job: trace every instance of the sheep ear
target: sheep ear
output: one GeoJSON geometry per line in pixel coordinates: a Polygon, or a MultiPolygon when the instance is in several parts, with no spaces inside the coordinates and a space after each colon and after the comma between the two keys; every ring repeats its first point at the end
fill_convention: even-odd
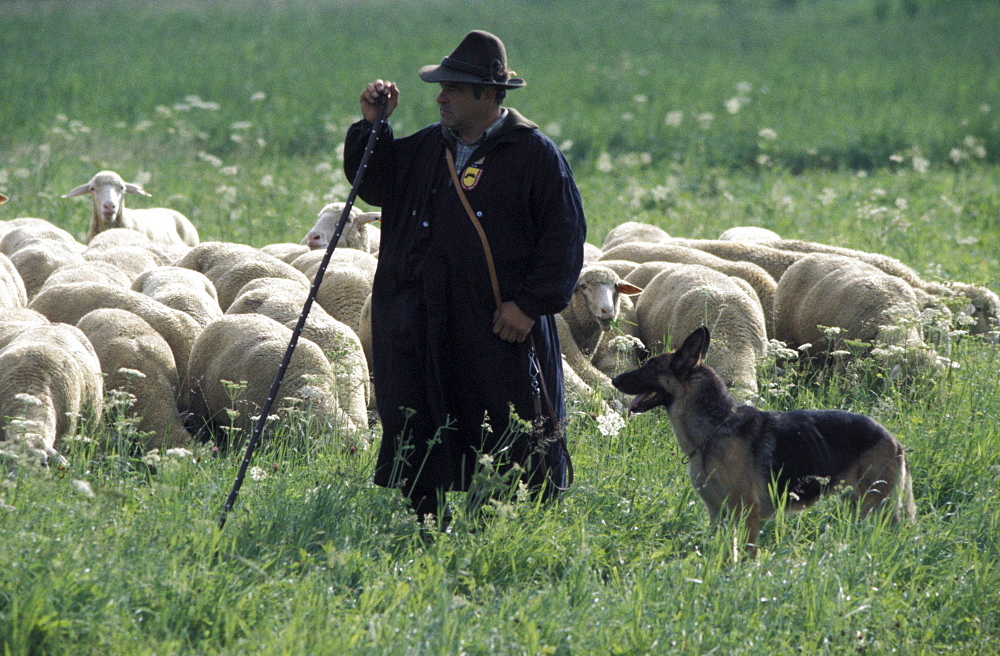
{"type": "Polygon", "coordinates": [[[630,296],[638,294],[642,292],[642,288],[636,286],[624,281],[620,281],[620,282],[616,284],[615,288],[618,293],[624,294],[630,296]]]}
{"type": "Polygon", "coordinates": [[[74,189],[61,197],[66,198],[79,196],[87,194],[91,192],[91,186],[89,181],[88,183],[79,186],[74,189]]]}
{"type": "Polygon", "coordinates": [[[2,204],[8,201],[10,199],[9,198],[2,194],[0,194],[0,204],[2,204]]]}
{"type": "Polygon", "coordinates": [[[151,196],[151,194],[145,191],[140,185],[133,183],[125,183],[125,191],[129,193],[134,193],[146,196],[151,196]]]}
{"type": "Polygon", "coordinates": [[[362,225],[382,220],[381,219],[381,210],[376,212],[366,212],[361,214],[354,219],[354,222],[360,225],[362,225]]]}

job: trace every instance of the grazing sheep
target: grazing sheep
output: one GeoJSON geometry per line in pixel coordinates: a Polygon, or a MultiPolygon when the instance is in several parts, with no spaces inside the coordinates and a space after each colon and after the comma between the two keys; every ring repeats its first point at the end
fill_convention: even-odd
{"type": "Polygon", "coordinates": [[[88,249],[82,254],[87,261],[103,261],[115,265],[127,275],[130,282],[147,270],[161,266],[162,260],[152,251],[141,246],[132,245],[93,250],[88,249]]]}
{"type": "Polygon", "coordinates": [[[192,247],[185,245],[167,245],[153,242],[145,234],[124,228],[112,228],[103,231],[94,236],[85,247],[84,255],[126,247],[133,248],[141,248],[151,252],[156,258],[158,264],[166,265],[171,264],[184,255],[192,247]]]}
{"type": "Polygon", "coordinates": [[[204,274],[187,268],[176,266],[161,266],[142,272],[131,284],[131,289],[147,296],[169,307],[189,315],[202,327],[222,316],[223,312],[219,304],[215,286],[204,274]]]}
{"type": "Polygon", "coordinates": [[[103,382],[98,357],[86,336],[75,326],[63,324],[34,324],[29,322],[0,346],[0,440],[0,445],[7,455],[17,458],[21,450],[44,463],[64,461],[58,452],[62,440],[75,432],[81,417],[93,418],[95,423],[100,421],[103,409],[103,382]]]}
{"type": "Polygon", "coordinates": [[[29,301],[36,295],[50,275],[62,267],[81,264],[86,261],[81,253],[58,241],[45,242],[39,241],[24,246],[12,253],[9,257],[22,278],[29,301]]]}
{"type": "Polygon", "coordinates": [[[79,252],[84,251],[84,245],[80,243],[67,231],[41,219],[22,218],[8,222],[7,230],[0,234],[0,253],[9,255],[26,246],[37,243],[51,244],[55,242],[72,251],[79,252]]]}
{"type": "MultiPolygon", "coordinates": [[[[345,324],[332,317],[320,306],[314,303],[311,308],[301,334],[318,345],[332,362],[337,380],[337,395],[340,406],[357,426],[367,425],[367,410],[371,401],[371,388],[368,364],[360,340],[354,331],[345,324]]],[[[297,325],[309,292],[293,281],[276,278],[262,278],[251,281],[245,286],[227,310],[225,314],[242,314],[255,313],[270,317],[292,330],[297,325]]]]}
{"type": "Polygon", "coordinates": [[[27,305],[27,293],[22,279],[17,269],[6,254],[0,253],[0,309],[23,307],[27,305]]]}
{"type": "Polygon", "coordinates": [[[286,278],[300,283],[308,288],[311,282],[303,273],[291,265],[248,245],[228,242],[205,242],[193,248],[175,264],[202,273],[210,279],[215,287],[220,307],[224,312],[245,284],[253,279],[269,277],[286,278]]]}
{"type": "Polygon", "coordinates": [[[727,229],[719,236],[719,240],[724,241],[736,241],[767,242],[780,240],[781,238],[778,234],[768,229],[756,226],[738,226],[727,229]]]}
{"type": "MultiPolygon", "coordinates": [[[[372,374],[372,347],[371,304],[371,294],[369,293],[364,302],[362,308],[359,323],[359,328],[356,332],[362,345],[362,348],[368,364],[369,374],[372,374]]],[[[371,400],[374,401],[374,393],[371,400]]]]}
{"type": "Polygon", "coordinates": [[[126,182],[120,175],[112,171],[100,171],[88,182],[62,196],[68,198],[89,194],[92,198],[92,215],[86,239],[87,244],[99,233],[112,228],[127,228],[144,234],[153,242],[170,246],[196,246],[199,242],[198,232],[188,218],[175,210],[165,208],[131,209],[125,207],[124,199],[126,192],[150,196],[140,185],[126,182]]]}
{"type": "Polygon", "coordinates": [[[669,243],[676,246],[680,246],[705,252],[726,260],[749,262],[761,267],[776,281],[789,266],[801,258],[803,254],[784,250],[775,247],[773,242],[754,242],[699,239],[685,239],[673,238],[669,243]]]}
{"type": "MultiPolygon", "coordinates": [[[[751,262],[728,260],[700,250],[669,243],[647,244],[637,242],[618,246],[606,252],[604,257],[611,260],[620,258],[639,263],[640,268],[625,276],[628,281],[643,288],[657,271],[657,266],[640,267],[653,262],[695,264],[709,267],[727,275],[743,279],[752,286],[763,308],[768,335],[772,335],[772,322],[771,317],[776,279],[763,268],[751,262]]],[[[603,258],[600,263],[604,264],[603,258]]]]}
{"type": "Polygon", "coordinates": [[[116,308],[130,311],[146,321],[167,341],[173,353],[179,376],[183,378],[192,344],[201,327],[193,318],[135,291],[93,282],[78,282],[48,288],[30,301],[28,307],[45,315],[50,321],[66,323],[75,325],[84,315],[93,310],[103,308],[116,308]]]}
{"type": "Polygon", "coordinates": [[[81,263],[63,266],[52,272],[39,289],[38,293],[57,285],[88,281],[101,283],[117,287],[128,288],[131,283],[130,277],[120,268],[108,262],[101,260],[86,260],[81,263]]]}
{"type": "Polygon", "coordinates": [[[261,252],[268,254],[290,264],[301,255],[312,251],[307,245],[287,243],[276,243],[266,245],[260,248],[261,252]]]}
{"type": "MultiPolygon", "coordinates": [[[[354,248],[369,253],[378,253],[380,240],[380,230],[370,223],[381,220],[381,212],[364,212],[352,205],[337,247],[354,248]]],[[[315,225],[300,242],[312,249],[327,249],[347,203],[335,202],[327,205],[320,211],[315,225]]]]}
{"type": "Polygon", "coordinates": [[[6,308],[0,316],[0,348],[7,344],[11,339],[25,330],[34,326],[50,324],[49,320],[39,312],[22,307],[6,308]]]}
{"type": "MultiPolygon", "coordinates": [[[[562,353],[565,361],[586,384],[600,392],[616,395],[609,376],[617,363],[613,353],[602,348],[614,321],[622,320],[623,302],[627,301],[627,296],[641,293],[641,289],[624,281],[611,269],[597,265],[585,265],[581,271],[569,304],[556,318],[562,353]],[[604,367],[612,367],[612,371],[602,371],[595,365],[595,357],[599,359],[604,367]]],[[[639,362],[636,358],[628,358],[633,366],[639,362]]],[[[625,325],[621,325],[625,332],[634,327],[625,325]]],[[[626,308],[631,310],[632,306],[628,301],[626,308]]]]}
{"type": "Polygon", "coordinates": [[[660,243],[672,239],[667,232],[657,226],[640,222],[627,221],[613,227],[605,237],[601,247],[605,253],[616,246],[627,243],[660,243]]]}
{"type": "MultiPolygon", "coordinates": [[[[190,396],[190,413],[208,425],[231,426],[247,433],[251,432],[268,394],[293,332],[270,317],[254,313],[226,315],[206,326],[195,342],[191,352],[185,387],[190,396]],[[238,391],[230,388],[232,383],[242,387],[238,391]]],[[[301,402],[310,414],[349,431],[367,427],[367,422],[358,427],[337,402],[337,381],[332,365],[319,346],[310,340],[300,337],[281,383],[279,397],[275,399],[272,416],[277,417],[292,404],[301,402]]]]}
{"type": "Polygon", "coordinates": [[[821,253],[807,255],[788,269],[778,282],[774,306],[775,337],[794,349],[810,343],[809,355],[819,362],[825,361],[830,353],[843,347],[844,340],[856,340],[874,345],[903,347],[907,353],[904,363],[925,369],[936,367],[937,357],[924,343],[916,320],[920,311],[914,290],[907,282],[876,267],[851,257],[821,253]],[[826,328],[839,329],[839,333],[828,339],[826,328]]]}
{"type": "Polygon", "coordinates": [[[729,386],[753,393],[757,392],[756,361],[765,355],[767,343],[763,310],[752,289],[742,280],[701,265],[676,264],[666,268],[650,280],[636,304],[636,314],[640,336],[651,352],[660,352],[671,346],[671,340],[684,338],[700,326],[707,326],[713,334],[713,345],[707,361],[729,386]]]}
{"type": "Polygon", "coordinates": [[[180,383],[173,353],[164,338],[143,319],[129,311],[115,308],[105,308],[88,312],[76,324],[93,346],[99,360],[104,377],[104,390],[121,390],[135,397],[128,412],[138,420],[136,426],[143,440],[142,450],[187,447],[192,441],[192,437],[182,423],[178,407],[180,383]]]}
{"type": "Polygon", "coordinates": [[[896,259],[882,254],[863,251],[800,240],[783,240],[774,243],[774,246],[789,251],[807,254],[814,253],[825,253],[845,256],[854,258],[876,267],[886,273],[900,278],[908,283],[916,292],[921,305],[933,305],[936,299],[960,297],[967,302],[963,313],[972,317],[974,322],[968,329],[975,334],[982,334],[994,329],[1000,324],[1000,298],[988,288],[958,282],[938,283],[925,280],[910,267],[896,259]]]}
{"type": "Polygon", "coordinates": [[[586,264],[592,263],[600,259],[603,254],[603,250],[599,247],[588,242],[585,242],[583,246],[583,263],[586,264]]]}
{"type": "MultiPolygon", "coordinates": [[[[316,301],[333,317],[345,323],[357,333],[361,328],[361,312],[366,298],[371,293],[377,261],[375,256],[356,249],[346,248],[342,249],[338,248],[333,252],[316,295],[316,301]]],[[[325,255],[325,251],[313,251],[295,259],[292,264],[297,269],[303,272],[310,281],[314,281],[321,261],[325,255]]]]}

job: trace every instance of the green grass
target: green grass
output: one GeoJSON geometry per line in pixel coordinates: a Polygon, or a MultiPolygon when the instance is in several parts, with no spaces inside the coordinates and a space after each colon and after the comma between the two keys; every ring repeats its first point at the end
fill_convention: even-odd
{"type": "MultiPolygon", "coordinates": [[[[299,240],[323,204],[348,193],[338,154],[345,127],[357,118],[360,87],[376,75],[399,81],[406,95],[393,122],[401,135],[434,121],[433,90],[415,77],[418,66],[439,61],[468,29],[483,27],[503,37],[513,66],[530,85],[508,99],[567,148],[583,194],[592,244],[623,220],[652,221],[678,237],[713,237],[732,225],[763,225],[783,235],[892,254],[930,279],[966,281],[1000,290],[1000,122],[996,35],[1000,4],[983,0],[616,1],[380,2],[238,0],[194,3],[3,1],[0,8],[0,191],[11,197],[0,217],[40,216],[84,237],[89,204],[59,197],[104,167],[145,184],[155,198],[128,198],[132,206],[172,205],[193,219],[203,238],[256,244],[299,240]],[[742,106],[732,115],[725,103],[739,96],[742,106]]],[[[761,368],[762,407],[841,407],[873,415],[896,433],[907,447],[918,507],[916,524],[899,528],[856,519],[835,499],[765,524],[757,560],[730,563],[731,531],[712,532],[662,412],[635,418],[617,435],[602,435],[576,398],[569,432],[578,483],[555,508],[501,503],[485,526],[467,519],[458,495],[454,531],[425,543],[397,494],[370,485],[375,449],[357,452],[293,414],[255,457],[258,479],[249,478],[223,531],[217,520],[242,455],[200,447],[193,458],[133,456],[127,445],[131,428],[115,414],[65,449],[70,465],[44,472],[23,467],[0,483],[0,642],[8,654],[578,654],[995,653],[1000,635],[1000,448],[997,347],[986,340],[954,333],[947,353],[960,367],[900,388],[871,362],[825,377],[761,368]]]]}

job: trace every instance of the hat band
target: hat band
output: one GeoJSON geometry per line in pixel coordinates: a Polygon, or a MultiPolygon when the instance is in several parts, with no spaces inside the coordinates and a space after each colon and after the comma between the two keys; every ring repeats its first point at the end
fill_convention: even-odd
{"type": "Polygon", "coordinates": [[[508,79],[503,72],[503,65],[498,59],[494,59],[494,70],[472,64],[450,57],[444,57],[441,62],[441,66],[453,69],[476,76],[484,80],[484,82],[504,82],[508,79]]]}

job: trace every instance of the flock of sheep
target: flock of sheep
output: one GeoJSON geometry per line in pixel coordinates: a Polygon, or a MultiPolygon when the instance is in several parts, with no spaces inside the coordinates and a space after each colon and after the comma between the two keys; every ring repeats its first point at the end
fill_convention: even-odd
{"type": "MultiPolygon", "coordinates": [[[[9,460],[61,461],[60,442],[77,434],[81,418],[100,423],[109,390],[129,393],[141,449],[185,447],[206,427],[249,430],[270,387],[344,204],[324,206],[313,229],[298,243],[271,244],[260,249],[237,243],[200,241],[196,228],[179,212],[163,208],[139,210],[124,207],[126,193],[149,194],[112,171],[102,171],[64,197],[91,195],[92,216],[85,244],[42,218],[17,218],[0,222],[0,452],[9,460]]],[[[603,405],[615,398],[609,377],[705,324],[713,333],[709,362],[732,388],[756,392],[756,366],[772,338],[821,356],[837,347],[829,327],[840,329],[836,338],[903,347],[916,366],[935,367],[939,361],[914,319],[928,306],[965,315],[972,331],[984,332],[996,328],[1000,301],[991,290],[970,285],[929,283],[899,261],[880,255],[780,237],[760,228],[734,228],[714,240],[679,239],[650,224],[627,222],[612,228],[601,247],[587,244],[584,267],[571,303],[558,318],[568,387],[603,405]]],[[[323,423],[349,434],[366,433],[374,396],[369,373],[370,318],[368,304],[379,244],[378,214],[351,209],[350,220],[331,259],[282,384],[275,412],[301,406],[323,423]]]]}

